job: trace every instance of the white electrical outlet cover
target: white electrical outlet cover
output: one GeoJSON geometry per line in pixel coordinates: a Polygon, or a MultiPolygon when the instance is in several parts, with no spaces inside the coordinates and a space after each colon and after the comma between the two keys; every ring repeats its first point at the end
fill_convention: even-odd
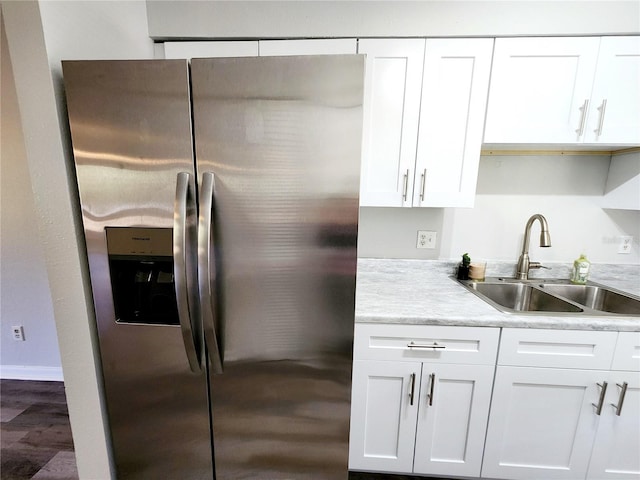
{"type": "Polygon", "coordinates": [[[431,231],[420,230],[418,231],[416,248],[432,249],[436,249],[436,244],[437,232],[431,231]]]}
{"type": "Polygon", "coordinates": [[[630,254],[632,248],[633,236],[621,236],[620,238],[620,242],[618,248],[618,253],[621,254],[630,254]]]}
{"type": "Polygon", "coordinates": [[[24,332],[23,327],[18,325],[19,326],[12,326],[12,331],[13,339],[17,341],[24,341],[24,332]]]}

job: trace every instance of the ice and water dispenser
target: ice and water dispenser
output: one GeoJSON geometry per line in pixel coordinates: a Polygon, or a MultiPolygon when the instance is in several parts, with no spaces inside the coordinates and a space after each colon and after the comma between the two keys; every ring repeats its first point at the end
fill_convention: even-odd
{"type": "Polygon", "coordinates": [[[116,321],[122,323],[173,325],[179,325],[174,281],[173,260],[173,241],[171,228],[150,228],[106,227],[108,258],[116,321]]]}

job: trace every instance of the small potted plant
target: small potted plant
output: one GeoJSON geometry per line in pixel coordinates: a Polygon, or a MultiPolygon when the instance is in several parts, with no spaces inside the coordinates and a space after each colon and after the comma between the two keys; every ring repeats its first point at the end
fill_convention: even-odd
{"type": "Polygon", "coordinates": [[[457,278],[459,280],[469,280],[469,267],[471,260],[467,252],[462,255],[462,262],[458,265],[457,278]]]}

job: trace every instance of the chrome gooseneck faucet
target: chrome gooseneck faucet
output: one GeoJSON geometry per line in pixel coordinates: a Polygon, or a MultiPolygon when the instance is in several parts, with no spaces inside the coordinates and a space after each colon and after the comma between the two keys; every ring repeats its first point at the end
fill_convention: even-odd
{"type": "Polygon", "coordinates": [[[548,229],[548,225],[545,217],[540,214],[534,214],[529,219],[525,228],[522,252],[518,260],[516,278],[522,280],[528,279],[529,269],[534,268],[546,268],[538,262],[531,262],[528,255],[530,239],[531,228],[535,220],[539,221],[541,226],[540,239],[540,247],[550,247],[551,245],[550,235],[548,229]]]}

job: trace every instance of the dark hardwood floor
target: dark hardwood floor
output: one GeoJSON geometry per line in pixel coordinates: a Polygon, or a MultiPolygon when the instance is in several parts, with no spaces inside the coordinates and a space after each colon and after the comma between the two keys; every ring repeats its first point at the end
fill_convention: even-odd
{"type": "Polygon", "coordinates": [[[24,479],[47,480],[78,480],[74,450],[68,416],[63,382],[51,382],[8,380],[0,380],[0,479],[5,480],[20,480],[24,479]]]}
{"type": "MultiPolygon", "coordinates": [[[[51,382],[8,380],[0,380],[0,480],[77,480],[78,476],[65,396],[64,386],[63,382],[51,382]]],[[[349,472],[349,480],[424,480],[425,477],[349,472]]]]}

